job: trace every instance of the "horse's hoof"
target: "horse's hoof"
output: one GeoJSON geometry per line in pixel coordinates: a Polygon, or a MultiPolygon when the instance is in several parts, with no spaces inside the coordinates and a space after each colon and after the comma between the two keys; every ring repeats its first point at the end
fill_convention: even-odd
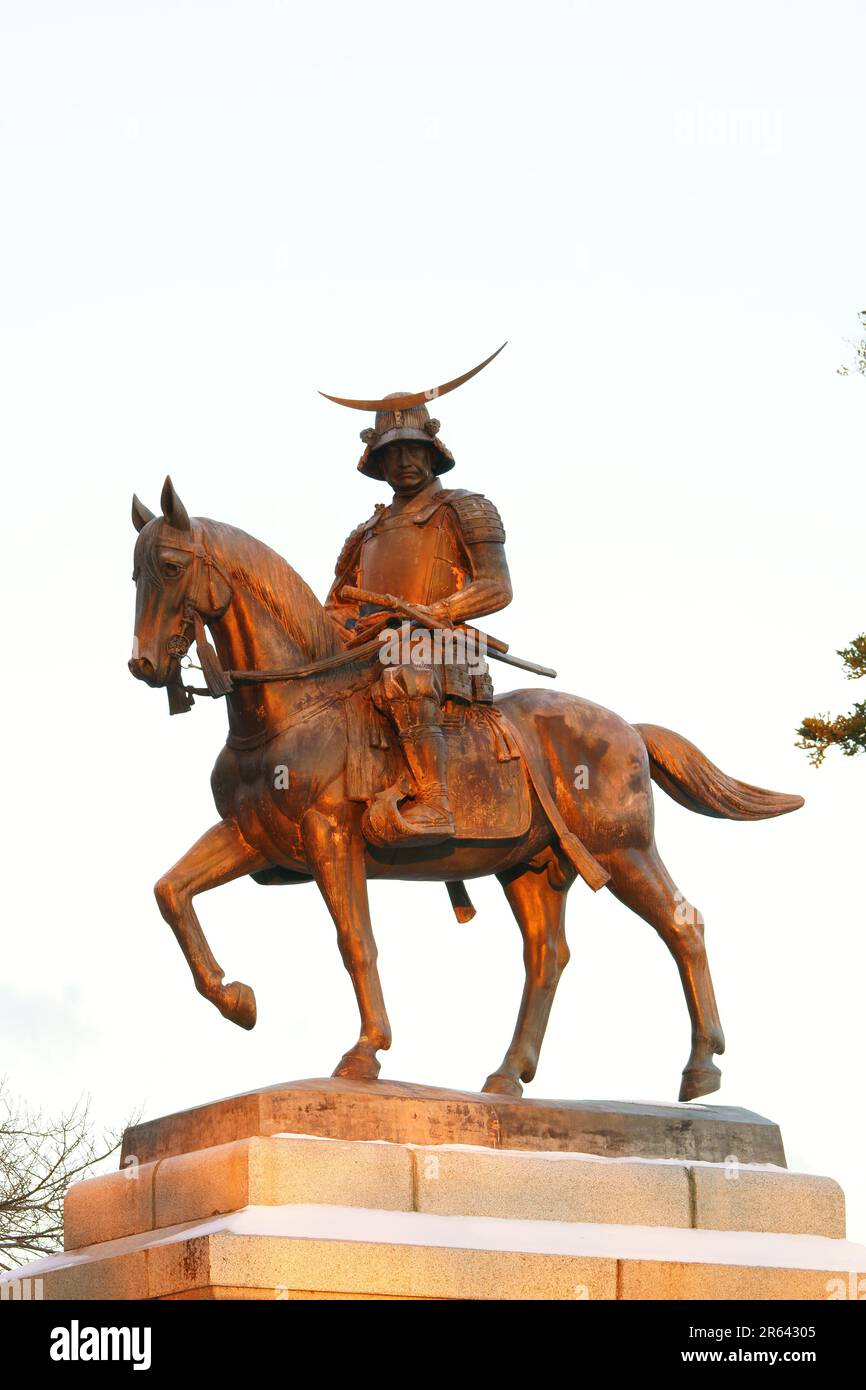
{"type": "Polygon", "coordinates": [[[257,1007],[254,993],[251,987],[241,982],[233,982],[225,986],[222,1003],[220,1010],[226,1018],[245,1029],[250,1030],[255,1026],[257,1017],[257,1007]]]}
{"type": "Polygon", "coordinates": [[[524,1092],[520,1081],[510,1074],[502,1072],[495,1072],[488,1077],[482,1089],[482,1093],[501,1094],[520,1098],[524,1092]]]}
{"type": "Polygon", "coordinates": [[[366,1081],[374,1081],[378,1078],[381,1065],[375,1054],[359,1054],[350,1050],[344,1057],[332,1073],[332,1077],[366,1081]]]}
{"type": "Polygon", "coordinates": [[[719,1068],[711,1064],[698,1067],[687,1067],[682,1074],[682,1081],[679,1096],[679,1101],[690,1101],[711,1093],[719,1089],[721,1084],[721,1072],[719,1068]]]}

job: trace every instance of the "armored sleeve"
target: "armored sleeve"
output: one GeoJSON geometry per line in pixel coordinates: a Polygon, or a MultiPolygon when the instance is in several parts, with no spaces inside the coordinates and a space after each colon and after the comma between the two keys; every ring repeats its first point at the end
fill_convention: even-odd
{"type": "Polygon", "coordinates": [[[334,573],[337,580],[357,561],[361,545],[367,533],[375,523],[380,513],[384,508],[383,504],[377,504],[373,515],[354,529],[345,540],[336,562],[334,573]]]}
{"type": "Polygon", "coordinates": [[[462,539],[467,546],[482,544],[505,544],[505,532],[499,512],[494,503],[481,494],[468,493],[461,495],[455,495],[450,501],[450,505],[455,515],[462,539]]]}
{"type": "Polygon", "coordinates": [[[344,602],[340,598],[340,591],[345,583],[351,583],[358,566],[361,547],[365,536],[377,518],[382,508],[379,503],[374,515],[354,529],[347,538],[342,547],[335,566],[335,577],[325,602],[325,607],[332,618],[340,623],[348,622],[352,627],[357,616],[357,605],[344,602]]]}
{"type": "Polygon", "coordinates": [[[499,513],[495,505],[480,493],[460,492],[451,493],[447,503],[456,538],[471,576],[470,581],[438,605],[450,622],[466,622],[499,610],[511,601],[512,591],[504,545],[505,533],[499,513]]]}
{"type": "Polygon", "coordinates": [[[345,540],[337,559],[334,570],[335,578],[339,578],[350,565],[359,548],[363,536],[370,523],[366,521],[355,528],[345,540]]]}

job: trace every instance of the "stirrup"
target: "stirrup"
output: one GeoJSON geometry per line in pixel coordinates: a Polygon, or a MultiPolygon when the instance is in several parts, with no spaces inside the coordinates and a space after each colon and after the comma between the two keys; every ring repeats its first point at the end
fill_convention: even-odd
{"type": "MultiPolygon", "coordinates": [[[[431,809],[433,816],[430,825],[417,825],[403,815],[397,805],[397,794],[386,792],[375,799],[365,811],[362,818],[362,830],[367,840],[373,845],[384,848],[405,843],[407,847],[440,844],[456,836],[456,825],[452,814],[446,805],[434,805],[431,809]]],[[[416,806],[425,809],[425,802],[413,801],[410,811],[416,806]]]]}

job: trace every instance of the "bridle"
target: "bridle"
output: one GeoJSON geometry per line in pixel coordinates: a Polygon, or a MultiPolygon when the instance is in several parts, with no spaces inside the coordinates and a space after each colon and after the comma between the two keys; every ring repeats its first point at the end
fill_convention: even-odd
{"type": "Polygon", "coordinates": [[[216,652],[208,641],[202,611],[213,614],[219,609],[214,588],[214,571],[223,580],[229,595],[224,611],[232,601],[233,589],[229,577],[208,550],[202,539],[197,538],[191,546],[172,539],[167,548],[192,556],[205,567],[206,581],[206,592],[199,592],[202,588],[200,570],[196,570],[192,591],[184,598],[178,631],[168,638],[166,648],[169,655],[178,660],[175,676],[166,686],[170,714],[184,713],[193,707],[195,694],[206,695],[216,698],[228,694],[232,687],[231,680],[222,669],[216,652]],[[206,684],[204,688],[188,687],[183,684],[181,661],[194,641],[206,684]]]}

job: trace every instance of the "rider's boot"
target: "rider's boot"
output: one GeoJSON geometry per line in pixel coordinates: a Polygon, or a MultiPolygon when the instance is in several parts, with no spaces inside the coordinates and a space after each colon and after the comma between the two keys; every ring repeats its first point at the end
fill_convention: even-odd
{"type": "Polygon", "coordinates": [[[376,845],[384,846],[402,843],[419,846],[436,844],[455,836],[456,828],[448,797],[446,745],[442,729],[441,690],[434,673],[426,669],[398,667],[386,669],[378,693],[380,706],[384,706],[398,734],[412,780],[410,796],[400,806],[392,788],[373,802],[364,815],[363,826],[367,838],[376,845]]]}
{"type": "Polygon", "coordinates": [[[404,825],[409,827],[409,836],[416,843],[434,844],[455,836],[456,828],[448,797],[445,740],[441,726],[420,725],[400,734],[401,743],[414,783],[414,795],[411,801],[400,809],[400,816],[404,825]]]}

